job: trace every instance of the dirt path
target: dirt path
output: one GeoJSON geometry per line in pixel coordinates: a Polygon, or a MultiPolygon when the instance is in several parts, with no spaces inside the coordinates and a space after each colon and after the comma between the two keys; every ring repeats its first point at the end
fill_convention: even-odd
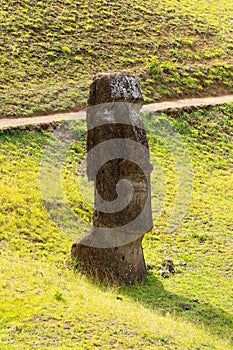
{"type": "MultiPolygon", "coordinates": [[[[148,112],[165,111],[169,109],[181,109],[187,107],[198,107],[219,105],[221,104],[233,102],[233,95],[227,95],[223,96],[202,98],[196,98],[186,99],[174,101],[163,102],[144,105],[141,111],[144,112],[148,112]]],[[[54,122],[52,121],[70,120],[78,118],[85,118],[87,112],[83,111],[75,112],[65,113],[34,117],[22,118],[12,118],[0,119],[0,129],[4,128],[21,126],[28,125],[36,125],[54,122]]]]}

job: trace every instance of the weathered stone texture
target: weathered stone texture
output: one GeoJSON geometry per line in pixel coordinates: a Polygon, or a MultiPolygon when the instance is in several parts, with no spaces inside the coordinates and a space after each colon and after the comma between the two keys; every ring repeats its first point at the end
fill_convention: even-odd
{"type": "MultiPolygon", "coordinates": [[[[87,161],[87,171],[89,180],[94,180],[95,186],[95,207],[93,221],[93,230],[72,246],[72,255],[76,257],[83,270],[88,274],[106,282],[131,285],[137,283],[144,283],[146,276],[146,268],[141,244],[143,236],[152,226],[152,221],[150,203],[150,173],[152,169],[149,159],[148,143],[145,130],[139,114],[143,101],[142,93],[138,79],[133,76],[111,73],[113,74],[102,74],[95,77],[90,89],[89,106],[87,113],[87,124],[88,128],[87,143],[87,151],[90,152],[97,147],[102,146],[105,141],[120,139],[121,145],[116,141],[112,143],[111,149],[105,148],[104,153],[100,152],[93,158],[87,161]],[[133,189],[133,195],[127,206],[115,212],[106,212],[99,209],[101,199],[110,203],[118,199],[117,187],[120,180],[128,180],[133,189]],[[111,154],[115,145],[117,153],[120,147],[125,157],[118,157],[105,162],[100,168],[96,169],[101,162],[106,153],[111,154]],[[98,230],[104,228],[109,231],[110,235],[101,236],[98,230]],[[129,140],[134,141],[133,147],[129,146],[129,140]],[[146,209],[142,216],[140,215],[146,205],[146,209]],[[138,146],[142,150],[138,154],[138,146]],[[140,221],[136,220],[140,216],[140,221]]],[[[120,193],[122,195],[127,197],[127,193],[120,193]]]]}

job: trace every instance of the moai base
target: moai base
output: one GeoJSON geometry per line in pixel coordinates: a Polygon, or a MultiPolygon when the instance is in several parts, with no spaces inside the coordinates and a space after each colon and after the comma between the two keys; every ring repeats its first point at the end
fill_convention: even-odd
{"type": "MultiPolygon", "coordinates": [[[[88,179],[94,181],[95,191],[95,204],[93,222],[93,229],[72,246],[72,256],[76,258],[79,266],[86,274],[106,283],[113,283],[119,285],[132,285],[136,283],[144,284],[146,277],[146,267],[142,247],[142,240],[145,233],[151,230],[152,226],[150,187],[150,173],[152,169],[149,159],[149,153],[148,144],[144,127],[139,115],[143,102],[142,94],[139,82],[136,77],[123,74],[113,73],[109,74],[100,74],[95,77],[90,89],[89,106],[87,113],[87,124],[88,128],[87,143],[88,156],[96,148],[108,143],[104,150],[97,153],[94,158],[87,159],[87,169],[88,179]],[[132,185],[133,193],[127,205],[122,209],[110,212],[100,208],[101,199],[110,204],[117,200],[119,193],[117,186],[120,180],[128,180],[132,185]],[[110,153],[114,150],[114,146],[119,155],[113,158],[110,153]],[[136,143],[143,151],[137,151],[136,143]],[[94,168],[99,164],[104,164],[98,169],[94,168]],[[109,161],[103,161],[108,156],[109,153],[109,161]]],[[[123,200],[127,199],[127,191],[121,193],[123,200]]]]}

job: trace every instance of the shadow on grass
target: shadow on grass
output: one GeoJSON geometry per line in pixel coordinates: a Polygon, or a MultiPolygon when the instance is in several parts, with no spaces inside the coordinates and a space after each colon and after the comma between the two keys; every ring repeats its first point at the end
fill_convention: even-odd
{"type": "Polygon", "coordinates": [[[224,338],[231,337],[229,340],[233,343],[233,318],[231,314],[224,311],[223,309],[214,307],[206,303],[201,302],[196,299],[192,300],[165,290],[162,283],[157,278],[154,273],[150,272],[149,271],[146,284],[142,286],[126,287],[120,289],[121,295],[126,295],[133,300],[142,304],[143,306],[152,310],[158,310],[164,315],[169,314],[184,318],[190,322],[203,325],[212,333],[224,338]]]}

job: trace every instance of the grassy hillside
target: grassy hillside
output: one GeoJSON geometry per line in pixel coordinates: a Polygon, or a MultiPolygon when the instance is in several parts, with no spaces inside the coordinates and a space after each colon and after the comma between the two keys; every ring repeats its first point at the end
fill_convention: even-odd
{"type": "Polygon", "coordinates": [[[95,73],[101,71],[126,71],[138,75],[142,84],[146,102],[184,96],[215,95],[233,92],[233,22],[233,0],[156,0],[138,1],[134,0],[104,1],[51,0],[45,1],[13,0],[2,0],[0,12],[0,70],[0,117],[30,115],[59,111],[76,110],[85,105],[90,82],[95,73]]]}
{"type": "MultiPolygon", "coordinates": [[[[97,349],[156,349],[187,350],[218,349],[227,350],[233,348],[232,265],[233,228],[232,213],[233,206],[232,189],[233,184],[232,169],[233,157],[232,122],[233,104],[191,113],[182,112],[175,118],[167,116],[144,116],[148,130],[151,154],[164,174],[165,192],[164,206],[156,218],[154,230],[144,238],[144,251],[147,263],[151,263],[146,285],[129,288],[110,288],[93,283],[74,270],[69,254],[73,239],[58,230],[49,218],[41,200],[39,174],[43,150],[51,139],[51,134],[39,131],[13,131],[0,134],[1,153],[0,202],[1,265],[0,316],[1,349],[97,349]],[[173,158],[166,147],[152,132],[152,127],[165,118],[178,131],[189,153],[194,173],[194,186],[189,210],[180,227],[170,234],[166,233],[166,224],[172,211],[177,184],[177,177],[173,158]],[[161,273],[163,259],[172,259],[175,265],[176,274],[161,273]]],[[[85,148],[85,123],[80,121],[79,127],[70,127],[73,133],[78,130],[79,139],[68,152],[63,172],[63,181],[67,199],[74,211],[88,223],[91,215],[91,206],[85,199],[86,191],[80,192],[77,163],[81,161],[85,148]]],[[[83,234],[80,228],[77,237],[83,234]]]]}

